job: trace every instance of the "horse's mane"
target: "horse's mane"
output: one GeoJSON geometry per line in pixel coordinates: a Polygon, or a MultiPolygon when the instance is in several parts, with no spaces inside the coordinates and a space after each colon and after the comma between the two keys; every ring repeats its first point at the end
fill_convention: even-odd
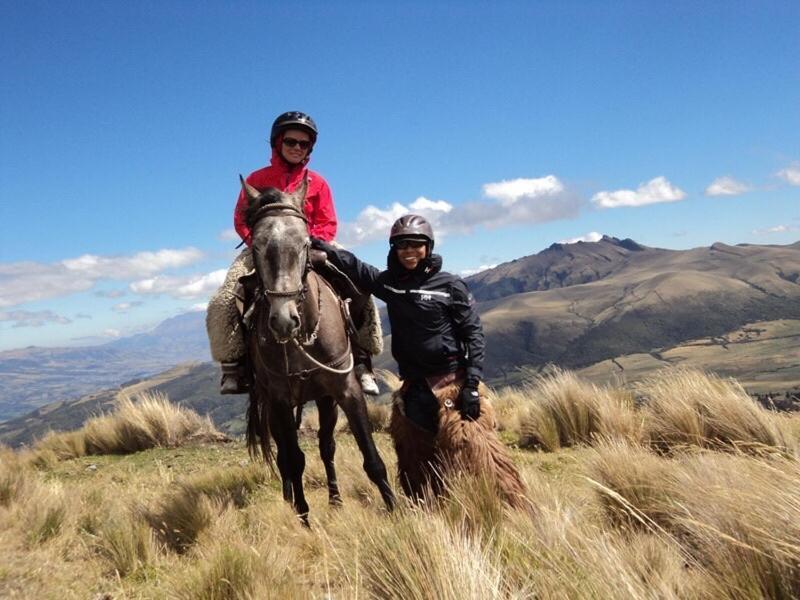
{"type": "Polygon", "coordinates": [[[246,222],[248,226],[252,228],[257,214],[262,207],[267,204],[281,202],[283,198],[282,192],[274,187],[270,187],[261,191],[259,197],[251,199],[246,212],[246,222]]]}

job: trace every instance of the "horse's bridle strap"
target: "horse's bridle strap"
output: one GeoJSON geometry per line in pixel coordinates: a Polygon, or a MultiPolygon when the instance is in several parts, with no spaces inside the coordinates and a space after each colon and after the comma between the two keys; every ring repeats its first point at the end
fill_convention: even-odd
{"type": "Polygon", "coordinates": [[[306,224],[308,221],[307,217],[304,212],[291,204],[274,202],[276,203],[272,203],[266,204],[259,208],[252,222],[254,223],[263,218],[269,216],[274,216],[267,213],[279,212],[275,216],[287,215],[302,219],[306,224]]]}

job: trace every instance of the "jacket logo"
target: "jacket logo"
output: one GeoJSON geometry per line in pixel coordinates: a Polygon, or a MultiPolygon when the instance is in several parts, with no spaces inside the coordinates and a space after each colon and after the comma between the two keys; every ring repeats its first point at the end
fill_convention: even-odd
{"type": "Polygon", "coordinates": [[[422,301],[430,301],[432,298],[433,297],[429,294],[422,293],[420,297],[422,301]]]}

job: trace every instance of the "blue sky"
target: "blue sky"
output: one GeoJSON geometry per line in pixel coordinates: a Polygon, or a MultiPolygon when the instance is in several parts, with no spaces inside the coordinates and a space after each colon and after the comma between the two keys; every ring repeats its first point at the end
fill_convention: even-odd
{"type": "Polygon", "coordinates": [[[311,165],[331,183],[340,221],[340,238],[368,262],[384,264],[387,223],[402,211],[419,210],[435,221],[446,269],[465,272],[540,251],[553,242],[605,233],[653,246],[681,249],[720,242],[786,244],[800,237],[800,2],[218,2],[0,2],[0,286],[0,349],[95,342],[149,328],[165,318],[204,305],[235,253],[230,228],[239,175],[264,166],[271,119],[284,110],[303,110],[315,117],[321,132],[311,165]]]}

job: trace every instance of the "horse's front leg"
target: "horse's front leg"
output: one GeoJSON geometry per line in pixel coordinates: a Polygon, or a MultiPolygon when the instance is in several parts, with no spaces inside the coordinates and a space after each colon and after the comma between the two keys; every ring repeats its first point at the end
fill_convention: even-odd
{"type": "Polygon", "coordinates": [[[339,404],[347,416],[350,429],[355,438],[364,459],[363,467],[370,480],[377,486],[388,510],[392,511],[396,503],[394,494],[388,481],[386,468],[373,439],[367,414],[365,401],[359,386],[354,377],[349,377],[347,388],[339,400],[339,404]]]}
{"type": "Polygon", "coordinates": [[[321,459],[325,468],[330,504],[337,506],[342,504],[342,500],[338,486],[334,462],[334,458],[336,447],[334,432],[338,417],[338,408],[331,397],[327,396],[317,401],[319,420],[319,449],[321,459]]]}
{"type": "Polygon", "coordinates": [[[290,406],[275,401],[270,407],[271,432],[277,447],[277,460],[282,480],[284,499],[293,504],[304,525],[308,526],[308,517],[309,507],[305,499],[302,480],[305,464],[305,457],[299,445],[293,414],[290,406]]]}

